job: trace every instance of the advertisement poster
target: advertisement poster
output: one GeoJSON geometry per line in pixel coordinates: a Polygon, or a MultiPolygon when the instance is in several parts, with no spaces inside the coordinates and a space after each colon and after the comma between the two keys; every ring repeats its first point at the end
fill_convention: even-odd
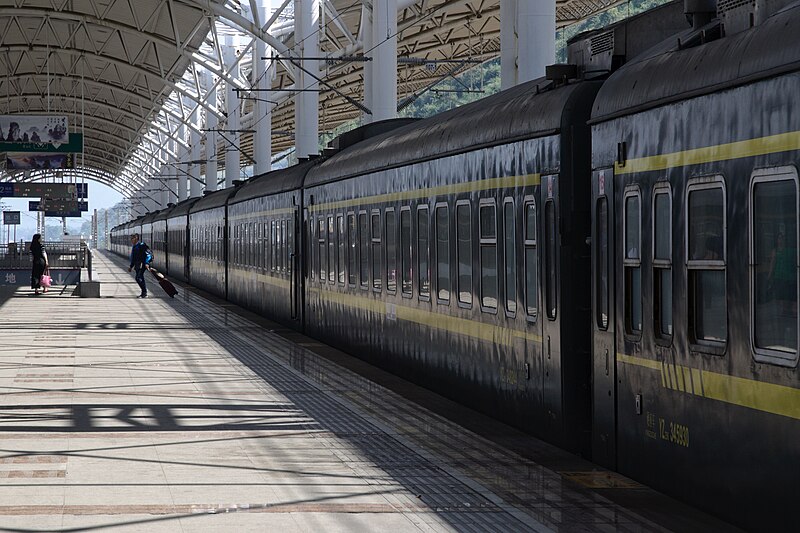
{"type": "Polygon", "coordinates": [[[10,152],[7,155],[6,170],[32,170],[55,169],[69,169],[74,168],[74,154],[46,153],[32,153],[10,152]]]}
{"type": "Polygon", "coordinates": [[[68,123],[66,116],[43,115],[0,115],[0,142],[13,143],[45,143],[55,145],[61,145],[69,142],[68,123]]]}
{"type": "Polygon", "coordinates": [[[83,135],[80,133],[69,133],[67,142],[57,145],[46,142],[0,141],[0,152],[37,152],[60,153],[78,153],[82,152],[84,148],[83,141],[83,135]]]}

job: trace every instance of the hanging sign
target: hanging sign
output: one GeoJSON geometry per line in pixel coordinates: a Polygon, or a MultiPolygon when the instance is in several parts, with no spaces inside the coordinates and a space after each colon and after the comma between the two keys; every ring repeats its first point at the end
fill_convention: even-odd
{"type": "MultiPolygon", "coordinates": [[[[58,146],[69,142],[67,116],[43,115],[0,115],[0,141],[7,143],[44,143],[58,146]]],[[[13,151],[21,151],[19,148],[13,151]]]]}
{"type": "Polygon", "coordinates": [[[59,153],[79,153],[83,151],[83,135],[80,133],[70,133],[67,142],[57,145],[46,142],[18,142],[0,141],[0,152],[16,152],[59,153]]]}
{"type": "Polygon", "coordinates": [[[35,170],[58,169],[69,169],[74,168],[74,154],[19,152],[8,152],[6,160],[6,170],[35,170]]]}
{"type": "Polygon", "coordinates": [[[32,197],[37,198],[60,199],[75,200],[77,197],[77,189],[76,184],[62,183],[13,183],[15,197],[32,197]]]}
{"type": "Polygon", "coordinates": [[[19,211],[3,211],[3,223],[6,225],[21,225],[21,217],[19,211]]]}
{"type": "Polygon", "coordinates": [[[88,202],[83,201],[60,199],[46,199],[42,201],[29,201],[29,211],[51,211],[84,212],[88,211],[88,202]]]}

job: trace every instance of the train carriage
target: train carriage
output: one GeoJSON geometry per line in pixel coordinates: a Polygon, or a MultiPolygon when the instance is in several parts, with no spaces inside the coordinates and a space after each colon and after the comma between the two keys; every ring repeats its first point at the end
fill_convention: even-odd
{"type": "Polygon", "coordinates": [[[540,79],[424,121],[364,141],[333,156],[310,171],[305,186],[308,227],[306,294],[306,329],[313,336],[529,430],[572,449],[583,450],[588,446],[589,337],[588,306],[570,304],[588,291],[589,180],[589,151],[579,149],[589,142],[588,120],[591,104],[601,82],[577,82],[566,85],[540,79]]]}
{"type": "Polygon", "coordinates": [[[228,270],[230,281],[228,288],[228,297],[231,301],[298,330],[302,328],[302,252],[301,224],[302,202],[301,187],[308,171],[317,161],[309,161],[286,169],[276,170],[247,182],[228,203],[228,270]]]}
{"type": "Polygon", "coordinates": [[[190,198],[179,203],[173,207],[167,220],[167,251],[168,273],[169,277],[188,282],[190,281],[190,265],[191,261],[189,253],[189,211],[198,198],[190,198]]]}
{"type": "Polygon", "coordinates": [[[155,213],[152,220],[152,240],[148,243],[153,252],[153,259],[152,266],[161,272],[168,272],[167,221],[169,217],[172,209],[168,207],[155,213]]]}
{"type": "Polygon", "coordinates": [[[798,164],[800,160],[800,45],[795,34],[800,24],[800,5],[796,4],[741,33],[727,25],[725,38],[717,20],[703,28],[705,41],[688,35],[613,74],[599,93],[593,112],[594,305],[593,320],[595,384],[595,435],[616,435],[615,450],[595,454],[594,458],[632,477],[752,529],[785,530],[796,527],[790,511],[800,497],[800,380],[798,372],[798,164]]]}
{"type": "Polygon", "coordinates": [[[189,211],[188,220],[190,241],[189,246],[191,260],[189,264],[189,277],[193,285],[225,299],[227,291],[227,270],[226,266],[227,250],[226,244],[227,202],[239,190],[231,188],[210,193],[193,204],[189,211]]]}

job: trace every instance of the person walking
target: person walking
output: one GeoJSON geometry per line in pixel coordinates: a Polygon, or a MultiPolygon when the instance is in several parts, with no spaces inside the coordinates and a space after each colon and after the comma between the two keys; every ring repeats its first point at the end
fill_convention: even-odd
{"type": "Polygon", "coordinates": [[[141,289],[141,293],[137,298],[147,298],[147,288],[144,276],[145,271],[149,269],[149,265],[152,260],[152,253],[147,244],[141,241],[139,234],[132,234],[131,239],[132,248],[131,255],[131,262],[129,268],[129,272],[135,268],[136,272],[135,280],[141,289]]]}
{"type": "Polygon", "coordinates": [[[41,234],[36,233],[33,237],[30,247],[32,258],[31,287],[35,290],[34,294],[38,296],[40,287],[45,292],[47,292],[47,287],[42,287],[41,282],[42,277],[45,273],[49,266],[47,254],[41,241],[41,234]]]}

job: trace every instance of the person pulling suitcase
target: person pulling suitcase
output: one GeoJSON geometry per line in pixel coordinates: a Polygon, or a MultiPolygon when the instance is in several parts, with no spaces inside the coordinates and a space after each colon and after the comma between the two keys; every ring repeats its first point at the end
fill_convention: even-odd
{"type": "Polygon", "coordinates": [[[145,270],[149,269],[149,264],[152,262],[153,256],[151,251],[147,244],[141,241],[138,233],[134,233],[131,237],[132,250],[131,253],[131,262],[128,271],[129,272],[135,268],[136,272],[135,280],[141,289],[141,293],[137,298],[147,298],[147,288],[144,276],[145,270]]]}

